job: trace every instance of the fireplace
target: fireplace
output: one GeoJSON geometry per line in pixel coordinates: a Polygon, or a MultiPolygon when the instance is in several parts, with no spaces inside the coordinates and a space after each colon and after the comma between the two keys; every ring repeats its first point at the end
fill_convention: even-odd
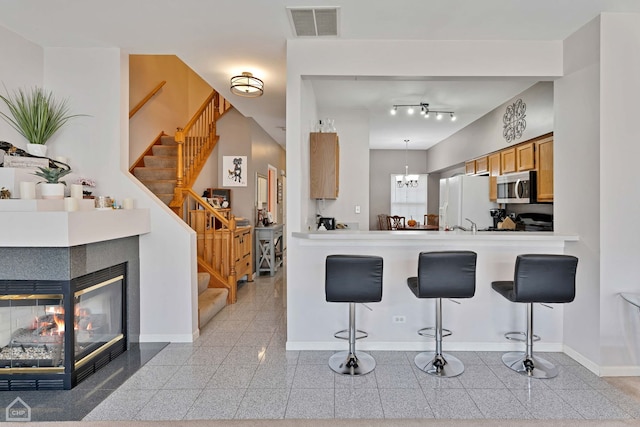
{"type": "Polygon", "coordinates": [[[68,280],[0,280],[0,390],[23,390],[70,389],[125,351],[127,347],[127,300],[127,264],[123,263],[68,280]]]}

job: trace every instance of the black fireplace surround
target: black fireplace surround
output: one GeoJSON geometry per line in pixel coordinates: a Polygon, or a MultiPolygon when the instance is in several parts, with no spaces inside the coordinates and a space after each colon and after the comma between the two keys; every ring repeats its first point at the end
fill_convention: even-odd
{"type": "Polygon", "coordinates": [[[130,343],[139,341],[139,273],[138,236],[66,248],[0,248],[0,391],[17,390],[51,390],[72,388],[125,351],[130,343]],[[33,262],[37,258],[41,263],[33,262]]]}

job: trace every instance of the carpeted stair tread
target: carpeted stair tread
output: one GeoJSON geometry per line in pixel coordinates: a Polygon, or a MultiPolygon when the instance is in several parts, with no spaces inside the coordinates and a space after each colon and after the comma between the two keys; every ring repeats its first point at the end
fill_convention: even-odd
{"type": "Polygon", "coordinates": [[[210,274],[205,272],[198,272],[198,304],[199,326],[201,328],[208,322],[221,310],[225,307],[228,294],[228,290],[223,288],[209,288],[210,274]]]}
{"type": "Polygon", "coordinates": [[[171,201],[172,200],[174,195],[173,194],[159,193],[154,193],[164,204],[168,205],[171,201]]]}
{"type": "Polygon", "coordinates": [[[144,156],[144,163],[145,167],[173,168],[175,168],[177,164],[177,156],[144,156]]]}
{"type": "Polygon", "coordinates": [[[150,167],[144,166],[146,167],[137,167],[134,171],[134,175],[140,180],[170,180],[175,179],[176,175],[176,168],[168,168],[150,167]]]}
{"type": "Polygon", "coordinates": [[[152,148],[152,152],[154,156],[177,156],[177,145],[175,146],[159,145],[154,145],[152,148]]]}
{"type": "Polygon", "coordinates": [[[161,143],[161,145],[168,146],[177,146],[174,136],[172,136],[164,135],[166,136],[162,136],[160,141],[161,143]]]}

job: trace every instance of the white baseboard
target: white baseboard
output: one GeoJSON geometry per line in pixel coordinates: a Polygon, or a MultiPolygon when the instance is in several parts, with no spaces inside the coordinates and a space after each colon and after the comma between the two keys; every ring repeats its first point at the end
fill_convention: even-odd
{"type": "Polygon", "coordinates": [[[564,352],[583,366],[595,374],[601,377],[633,376],[640,376],[640,366],[635,365],[623,366],[601,366],[592,361],[570,347],[565,345],[564,348],[564,352]]]}

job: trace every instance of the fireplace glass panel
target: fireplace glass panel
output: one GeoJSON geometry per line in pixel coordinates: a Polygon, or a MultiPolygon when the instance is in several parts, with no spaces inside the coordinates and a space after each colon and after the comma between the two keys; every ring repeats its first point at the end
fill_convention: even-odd
{"type": "Polygon", "coordinates": [[[75,293],[75,328],[75,361],[78,361],[103,345],[123,336],[124,323],[123,318],[123,276],[118,277],[82,290],[75,293]]]}
{"type": "Polygon", "coordinates": [[[0,299],[0,368],[42,368],[63,367],[64,353],[64,308],[62,295],[2,295],[0,299]]]}

